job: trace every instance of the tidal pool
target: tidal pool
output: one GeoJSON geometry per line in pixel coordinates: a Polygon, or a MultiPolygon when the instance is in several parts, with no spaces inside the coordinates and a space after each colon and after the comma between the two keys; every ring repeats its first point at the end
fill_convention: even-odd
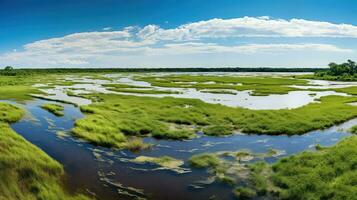
{"type": "Polygon", "coordinates": [[[225,137],[212,137],[201,135],[197,138],[185,141],[158,140],[151,138],[144,138],[144,141],[154,145],[152,149],[136,153],[125,150],[116,151],[111,149],[92,145],[75,138],[69,133],[74,124],[74,120],[83,117],[78,107],[68,104],[59,103],[64,106],[64,117],[58,117],[40,108],[40,105],[51,101],[38,99],[27,103],[23,106],[30,112],[24,119],[11,125],[14,130],[23,136],[29,141],[39,147],[52,157],[64,165],[67,176],[65,180],[66,186],[71,192],[83,192],[103,200],[126,199],[207,199],[215,197],[222,199],[233,199],[232,188],[222,183],[216,182],[206,185],[202,188],[193,187],[196,182],[208,180],[209,175],[206,170],[192,169],[188,166],[187,160],[191,155],[206,152],[249,150],[254,153],[263,153],[275,148],[283,153],[276,157],[265,158],[266,162],[273,162],[280,158],[306,150],[314,150],[315,145],[330,146],[350,135],[346,130],[357,123],[357,119],[351,120],[340,125],[323,130],[313,131],[303,135],[287,136],[250,135],[238,133],[225,137]],[[152,164],[143,164],[131,162],[131,160],[139,156],[157,157],[166,155],[185,161],[180,171],[164,169],[152,164]]]}

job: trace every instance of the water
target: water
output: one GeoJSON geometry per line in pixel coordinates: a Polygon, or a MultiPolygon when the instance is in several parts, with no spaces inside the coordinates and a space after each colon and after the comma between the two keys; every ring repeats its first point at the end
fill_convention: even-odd
{"type": "MultiPolygon", "coordinates": [[[[66,79],[82,83],[69,86],[57,86],[53,89],[43,89],[41,90],[49,95],[36,95],[44,97],[48,99],[55,99],[70,102],[79,105],[87,105],[91,103],[90,100],[78,97],[68,96],[67,91],[69,90],[76,94],[86,94],[94,92],[99,93],[109,93],[127,95],[155,97],[162,98],[162,97],[191,98],[198,99],[208,103],[220,104],[232,107],[241,107],[256,110],[269,109],[273,110],[282,109],[294,109],[317,101],[320,97],[332,95],[347,96],[347,94],[333,91],[292,91],[287,94],[275,94],[267,96],[251,96],[252,91],[239,91],[233,90],[234,94],[221,94],[205,92],[200,91],[193,88],[176,88],[156,87],[147,82],[133,80],[133,75],[129,74],[112,74],[106,76],[113,78],[112,82],[107,80],[89,79],[85,77],[76,77],[70,76],[66,79]],[[168,90],[178,92],[178,94],[141,94],[117,92],[110,91],[101,84],[120,83],[136,86],[149,87],[156,90],[168,90]]],[[[312,80],[310,82],[311,86],[291,86],[303,89],[323,89],[349,87],[357,84],[356,82],[346,83],[327,81],[320,81],[312,80]]],[[[209,75],[237,75],[237,73],[212,73],[209,75]]],[[[162,74],[153,74],[156,75],[169,75],[164,73],[162,74]]],[[[253,74],[245,74],[252,76],[253,74]]]]}
{"type": "Polygon", "coordinates": [[[324,130],[317,130],[301,136],[279,136],[235,134],[227,137],[210,137],[201,135],[201,137],[186,141],[178,141],[158,140],[151,138],[144,138],[145,141],[154,144],[154,149],[137,153],[126,151],[116,151],[106,148],[93,146],[69,135],[59,134],[57,132],[68,132],[73,126],[74,120],[83,117],[78,107],[67,104],[62,104],[65,108],[63,117],[57,117],[39,107],[42,103],[50,103],[45,100],[34,100],[23,105],[29,112],[28,116],[16,123],[12,124],[13,129],[58,161],[63,164],[67,175],[65,181],[67,188],[72,192],[83,192],[87,194],[95,194],[98,199],[108,200],[121,199],[208,199],[214,195],[220,199],[233,199],[232,188],[224,184],[215,182],[201,189],[196,189],[189,186],[198,181],[205,180],[209,175],[206,170],[190,169],[187,163],[188,158],[194,154],[205,152],[234,151],[246,149],[256,153],[263,153],[272,148],[284,152],[281,156],[265,159],[269,162],[274,162],[279,158],[300,152],[304,150],[313,150],[315,145],[330,146],[350,135],[346,130],[357,123],[357,119],[349,121],[343,124],[324,130]],[[128,161],[140,155],[153,156],[168,155],[185,161],[182,173],[170,170],[160,170],[157,166],[149,164],[136,164],[128,161]]]}

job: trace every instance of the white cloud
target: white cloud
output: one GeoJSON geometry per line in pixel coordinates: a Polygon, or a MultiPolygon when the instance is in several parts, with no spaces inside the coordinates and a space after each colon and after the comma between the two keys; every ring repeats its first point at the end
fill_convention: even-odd
{"type": "Polygon", "coordinates": [[[342,38],[357,38],[357,26],[345,24],[335,24],[327,22],[313,21],[298,19],[285,20],[281,19],[273,19],[266,16],[261,17],[248,17],[229,19],[214,19],[185,24],[172,29],[165,29],[155,25],[148,25],[142,28],[138,27],[127,27],[121,30],[114,30],[110,27],[103,28],[103,31],[75,33],[61,37],[42,40],[24,45],[23,50],[11,51],[0,55],[0,65],[6,64],[28,66],[99,66],[104,64],[117,67],[117,61],[133,59],[130,63],[145,59],[151,56],[209,54],[225,54],[229,53],[238,54],[270,53],[278,54],[296,52],[303,52],[336,53],[343,54],[355,52],[354,50],[329,44],[311,43],[251,43],[236,45],[248,37],[284,37],[289,38],[294,37],[299,38],[306,37],[313,38],[317,37],[342,38]],[[227,41],[221,43],[221,38],[227,41]],[[108,63],[109,59],[113,63],[108,63]]]}
{"type": "Polygon", "coordinates": [[[251,54],[256,53],[275,53],[291,51],[312,51],[327,52],[346,53],[350,53],[354,51],[350,49],[339,48],[335,46],[327,44],[252,44],[236,46],[224,46],[212,43],[180,43],[178,44],[167,44],[160,48],[153,48],[147,51],[154,55],[161,55],[193,54],[201,54],[224,53],[251,54]]]}
{"type": "Polygon", "coordinates": [[[301,19],[293,19],[289,20],[279,19],[272,19],[265,16],[263,17],[248,17],[229,19],[214,19],[192,23],[182,25],[176,28],[170,29],[163,29],[155,25],[148,25],[142,29],[145,34],[139,33],[138,35],[142,38],[147,38],[159,40],[195,40],[203,38],[221,38],[244,37],[346,37],[357,38],[357,26],[346,24],[337,24],[326,22],[316,21],[312,21],[301,19]]]}
{"type": "Polygon", "coordinates": [[[106,27],[101,30],[105,31],[109,31],[113,29],[112,27],[106,27]]]}

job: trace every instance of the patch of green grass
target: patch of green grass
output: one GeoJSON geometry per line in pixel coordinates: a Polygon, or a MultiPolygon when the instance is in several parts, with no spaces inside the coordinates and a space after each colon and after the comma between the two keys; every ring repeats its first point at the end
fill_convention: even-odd
{"type": "Polygon", "coordinates": [[[273,171],[272,178],[274,184],[281,189],[276,195],[280,198],[285,199],[353,199],[357,196],[357,189],[356,185],[357,177],[356,163],[357,153],[357,137],[353,136],[342,141],[336,145],[330,148],[324,148],[315,152],[305,152],[281,160],[272,166],[273,171]]]}
{"type": "Polygon", "coordinates": [[[356,185],[357,175],[356,167],[357,149],[355,148],[357,144],[357,136],[352,136],[345,139],[332,147],[317,148],[316,151],[306,151],[280,160],[272,165],[261,162],[249,165],[250,171],[249,183],[244,187],[244,190],[254,191],[257,196],[266,197],[271,197],[271,199],[292,199],[296,200],[311,199],[334,199],[338,200],[347,199],[354,199],[357,195],[357,189],[356,185]]]}
{"type": "Polygon", "coordinates": [[[250,188],[243,187],[239,187],[237,188],[236,188],[234,192],[235,196],[239,199],[245,200],[247,199],[251,199],[255,197],[256,197],[256,191],[250,188]]]}
{"type": "Polygon", "coordinates": [[[82,195],[71,196],[64,191],[61,183],[61,179],[64,175],[63,167],[57,162],[51,158],[38,148],[33,145],[17,134],[9,127],[8,123],[17,121],[23,116],[24,112],[22,109],[6,103],[0,103],[0,167],[0,199],[16,200],[19,199],[37,199],[56,200],[60,199],[77,200],[84,200],[89,198],[82,195]]]}
{"type": "Polygon", "coordinates": [[[203,128],[203,132],[207,135],[213,136],[217,136],[230,135],[234,131],[234,127],[229,125],[213,125],[211,126],[207,126],[203,128]]]}
{"type": "Polygon", "coordinates": [[[138,89],[122,88],[108,88],[109,90],[117,92],[128,93],[145,94],[178,94],[178,92],[167,90],[162,90],[146,89],[138,89]]]}
{"type": "Polygon", "coordinates": [[[129,93],[144,94],[177,94],[179,93],[174,91],[168,90],[162,90],[150,89],[150,87],[138,86],[131,85],[125,84],[103,84],[103,86],[107,88],[109,90],[117,92],[129,93]]]}
{"type": "Polygon", "coordinates": [[[346,93],[352,95],[357,95],[357,86],[350,86],[352,87],[341,88],[333,89],[337,92],[339,92],[346,93]]]}
{"type": "Polygon", "coordinates": [[[42,108],[52,113],[57,116],[61,116],[65,115],[63,113],[64,107],[62,105],[56,104],[45,104],[41,105],[41,107],[42,108]]]}
{"type": "Polygon", "coordinates": [[[139,86],[132,85],[126,84],[116,83],[114,84],[102,84],[102,86],[110,88],[118,89],[129,88],[147,88],[149,87],[139,86]]]}
{"type": "Polygon", "coordinates": [[[21,109],[13,105],[6,103],[4,103],[0,102],[0,122],[5,122],[10,123],[15,122],[21,119],[21,118],[24,114],[24,111],[21,109]]]}
{"type": "Polygon", "coordinates": [[[356,134],[357,134],[357,125],[355,126],[353,126],[350,130],[351,133],[356,134]]]}
{"type": "Polygon", "coordinates": [[[209,135],[226,135],[238,131],[249,133],[278,135],[283,134],[291,135],[298,134],[302,134],[312,130],[325,128],[345,121],[357,116],[357,106],[348,105],[349,102],[356,101],[357,97],[350,97],[334,96],[322,97],[320,103],[312,103],[302,107],[294,109],[270,110],[252,110],[241,108],[234,108],[216,104],[210,104],[194,99],[186,99],[166,97],[165,98],[141,97],[124,95],[104,94],[97,94],[93,95],[86,95],[87,98],[98,99],[99,101],[91,105],[81,107],[81,109],[87,116],[76,121],[73,131],[74,134],[96,144],[107,146],[113,146],[119,148],[127,141],[126,136],[152,136],[157,138],[174,139],[188,139],[194,137],[196,132],[200,130],[209,135]]]}
{"type": "Polygon", "coordinates": [[[200,92],[207,93],[222,94],[230,94],[235,95],[236,93],[236,92],[229,90],[228,90],[220,89],[222,90],[218,89],[210,89],[206,90],[200,90],[200,92]]]}
{"type": "Polygon", "coordinates": [[[22,101],[29,100],[32,98],[29,94],[38,94],[42,93],[37,89],[30,86],[34,83],[34,79],[30,77],[24,77],[0,76],[0,99],[3,100],[9,100],[22,101]]]}
{"type": "Polygon", "coordinates": [[[60,199],[77,200],[89,199],[82,195],[71,196],[66,193],[61,186],[61,178],[64,174],[63,167],[57,162],[51,158],[38,148],[28,142],[9,128],[7,124],[0,122],[0,128],[1,132],[0,137],[0,161],[1,165],[0,176],[0,199],[14,200],[21,199],[37,199],[56,200],[60,199]]]}
{"type": "Polygon", "coordinates": [[[218,166],[221,162],[218,156],[214,154],[204,153],[205,154],[200,154],[192,156],[189,160],[189,164],[194,167],[197,168],[213,168],[218,166]]]}
{"type": "Polygon", "coordinates": [[[195,76],[191,75],[177,75],[175,76],[154,76],[136,77],[137,81],[138,80],[146,81],[150,83],[154,86],[167,87],[190,88],[195,88],[199,90],[207,91],[207,89],[228,89],[241,91],[246,90],[252,90],[252,95],[257,95],[262,96],[272,94],[285,94],[291,91],[295,91],[300,89],[290,87],[288,86],[295,85],[307,85],[308,81],[304,80],[290,78],[278,77],[259,77],[225,76],[209,76],[199,75],[195,76]]]}

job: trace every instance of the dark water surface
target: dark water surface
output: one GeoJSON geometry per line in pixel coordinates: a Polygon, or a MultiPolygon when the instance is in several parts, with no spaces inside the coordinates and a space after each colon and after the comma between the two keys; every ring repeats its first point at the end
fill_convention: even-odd
{"type": "Polygon", "coordinates": [[[72,137],[69,133],[74,124],[74,120],[84,116],[78,108],[71,105],[62,104],[65,108],[63,117],[57,117],[38,106],[49,101],[44,100],[37,100],[27,103],[25,107],[33,117],[28,117],[16,123],[12,124],[12,128],[28,140],[43,150],[52,157],[64,165],[67,176],[65,182],[70,192],[82,192],[96,195],[98,199],[104,200],[125,199],[153,199],[157,200],[170,199],[208,199],[213,196],[219,199],[233,199],[232,188],[222,183],[215,182],[200,189],[189,186],[195,182],[205,180],[210,175],[204,170],[190,169],[186,161],[194,154],[205,152],[248,150],[255,153],[264,153],[271,149],[276,149],[284,152],[282,156],[265,159],[269,162],[275,162],[278,158],[307,150],[313,150],[315,145],[329,146],[334,144],[350,134],[346,132],[347,128],[357,124],[357,120],[352,120],[340,125],[324,130],[315,131],[299,136],[277,136],[237,134],[226,137],[212,137],[204,136],[188,141],[176,141],[158,140],[151,138],[145,138],[145,141],[155,145],[152,150],[136,153],[125,151],[114,151],[107,148],[97,147],[72,137]],[[182,172],[158,169],[158,167],[150,164],[138,164],[127,161],[140,155],[153,156],[168,155],[185,161],[182,172]],[[56,134],[60,132],[68,132],[68,135],[56,134]]]}

